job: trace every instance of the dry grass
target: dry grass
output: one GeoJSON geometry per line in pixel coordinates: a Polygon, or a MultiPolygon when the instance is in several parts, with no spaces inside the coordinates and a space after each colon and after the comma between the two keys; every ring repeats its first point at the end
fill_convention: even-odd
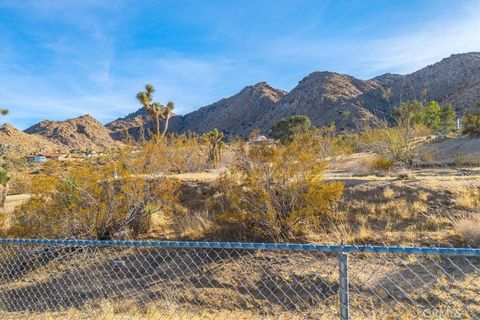
{"type": "Polygon", "coordinates": [[[370,155],[361,157],[357,161],[359,165],[357,169],[353,173],[361,176],[373,174],[380,175],[384,175],[390,172],[394,165],[392,161],[385,157],[373,154],[374,155],[370,155]]]}
{"type": "Polygon", "coordinates": [[[435,158],[435,154],[434,151],[430,150],[427,150],[419,152],[418,156],[421,161],[425,163],[431,163],[433,162],[435,158]]]}
{"type": "Polygon", "coordinates": [[[395,192],[392,188],[388,187],[386,187],[383,191],[383,197],[387,200],[392,200],[395,196],[395,192]]]}
{"type": "Polygon", "coordinates": [[[417,194],[417,199],[420,201],[425,202],[429,200],[430,194],[427,192],[423,191],[419,191],[417,194]]]}
{"type": "MultiPolygon", "coordinates": [[[[166,303],[163,305],[147,305],[141,306],[134,302],[130,301],[115,302],[107,301],[97,301],[82,309],[70,309],[65,311],[40,313],[38,312],[13,313],[0,312],[0,319],[19,319],[30,318],[35,319],[40,318],[46,320],[75,319],[93,320],[102,319],[109,319],[113,320],[117,319],[142,320],[161,319],[178,320],[187,319],[191,320],[216,319],[232,319],[245,320],[250,319],[254,320],[259,319],[304,319],[300,315],[296,315],[292,313],[286,313],[281,317],[256,314],[249,310],[216,310],[205,308],[196,308],[177,305],[172,302],[166,303]]],[[[328,319],[327,317],[322,319],[328,319]]]]}
{"type": "Polygon", "coordinates": [[[343,240],[348,243],[367,243],[401,245],[419,245],[458,246],[465,242],[459,232],[455,231],[454,222],[467,212],[457,202],[458,195],[462,195],[463,205],[474,206],[471,195],[474,189],[451,183],[440,182],[431,186],[429,182],[417,181],[391,180],[393,181],[379,181],[357,185],[347,191],[345,200],[335,216],[331,220],[324,223],[322,227],[315,230],[310,230],[306,234],[307,241],[337,243],[343,240]]]}
{"type": "Polygon", "coordinates": [[[176,234],[178,234],[180,238],[185,238],[194,240],[203,238],[202,237],[214,228],[214,223],[213,223],[211,214],[207,210],[203,210],[178,216],[175,220],[175,230],[176,234]]]}
{"type": "Polygon", "coordinates": [[[152,215],[150,219],[150,228],[149,235],[157,238],[174,239],[179,239],[200,240],[214,228],[214,226],[211,215],[207,210],[199,211],[193,211],[185,210],[173,216],[164,214],[163,212],[159,212],[152,215]]]}
{"type": "Polygon", "coordinates": [[[480,165],[480,161],[479,160],[480,154],[478,153],[473,153],[471,154],[456,154],[453,161],[455,165],[460,166],[476,166],[480,165]]]}
{"type": "Polygon", "coordinates": [[[426,213],[428,209],[428,207],[424,202],[420,201],[413,201],[411,204],[411,208],[414,213],[426,213]]]}
{"type": "Polygon", "coordinates": [[[472,247],[480,247],[480,218],[469,217],[471,218],[465,218],[455,222],[454,225],[456,231],[461,235],[464,240],[466,244],[472,247]]]}
{"type": "Polygon", "coordinates": [[[457,195],[455,201],[457,205],[470,209],[480,208],[480,188],[474,186],[470,186],[468,187],[461,188],[456,191],[457,195]]]}

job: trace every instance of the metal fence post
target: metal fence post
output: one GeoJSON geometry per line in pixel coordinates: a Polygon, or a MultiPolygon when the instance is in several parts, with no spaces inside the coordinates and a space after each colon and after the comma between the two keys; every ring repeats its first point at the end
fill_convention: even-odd
{"type": "Polygon", "coordinates": [[[339,272],[339,287],[340,309],[340,320],[349,320],[349,291],[348,268],[348,253],[342,251],[338,252],[339,272]]]}

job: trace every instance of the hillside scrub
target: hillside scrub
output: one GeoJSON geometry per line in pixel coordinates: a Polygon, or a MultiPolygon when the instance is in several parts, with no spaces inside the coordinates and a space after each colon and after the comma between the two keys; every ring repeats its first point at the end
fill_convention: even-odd
{"type": "Polygon", "coordinates": [[[373,129],[361,134],[358,142],[362,151],[373,152],[393,163],[402,163],[410,165],[413,161],[418,146],[413,139],[418,136],[413,128],[401,125],[393,127],[386,126],[382,128],[373,129]]]}
{"type": "Polygon", "coordinates": [[[400,105],[392,110],[392,115],[396,123],[400,122],[404,125],[407,125],[412,127],[416,125],[422,125],[435,132],[449,133],[455,129],[456,114],[452,106],[448,104],[441,105],[437,102],[433,100],[425,103],[415,100],[402,103],[400,105]]]}
{"type": "Polygon", "coordinates": [[[200,137],[196,136],[178,135],[180,136],[172,135],[167,138],[160,138],[155,141],[147,141],[138,148],[130,147],[121,151],[124,158],[128,158],[127,165],[133,166],[132,170],[147,175],[194,172],[206,170],[212,166],[208,159],[209,145],[200,137]]]}
{"type": "Polygon", "coordinates": [[[304,134],[313,128],[310,119],[306,116],[299,115],[296,115],[285,118],[282,118],[272,129],[272,137],[281,141],[282,144],[290,143],[298,137],[303,134],[304,134]]]}
{"type": "Polygon", "coordinates": [[[462,129],[463,127],[462,133],[465,134],[475,136],[480,136],[480,103],[479,102],[473,109],[469,109],[462,119],[462,129]]]}
{"type": "Polygon", "coordinates": [[[9,182],[11,178],[11,174],[5,169],[0,167],[0,208],[4,206],[5,205],[6,195],[7,195],[9,182]]]}
{"type": "Polygon", "coordinates": [[[320,156],[321,150],[312,135],[306,134],[287,145],[274,146],[261,145],[248,148],[244,145],[239,148],[236,161],[229,170],[218,179],[216,185],[219,195],[216,203],[220,207],[216,222],[222,231],[237,239],[249,240],[254,239],[273,241],[286,241],[302,235],[306,225],[313,225],[320,224],[335,214],[335,208],[343,196],[343,184],[339,182],[326,182],[323,178],[323,173],[326,168],[326,163],[320,156]]]}
{"type": "Polygon", "coordinates": [[[114,162],[100,166],[95,164],[87,163],[70,167],[66,173],[58,177],[54,177],[43,175],[36,178],[32,183],[35,189],[30,200],[16,209],[11,218],[10,227],[7,232],[9,236],[24,237],[46,237],[63,238],[68,237],[101,239],[130,238],[149,232],[151,215],[158,214],[169,215],[182,209],[177,200],[179,185],[175,180],[166,178],[148,179],[138,176],[121,158],[114,162]]]}

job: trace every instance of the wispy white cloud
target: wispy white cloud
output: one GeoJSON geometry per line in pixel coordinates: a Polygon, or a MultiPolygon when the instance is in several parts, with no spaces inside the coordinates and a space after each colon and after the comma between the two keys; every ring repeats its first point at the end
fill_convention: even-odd
{"type": "Polygon", "coordinates": [[[311,65],[311,72],[320,69],[348,73],[364,78],[372,77],[384,72],[409,73],[441,59],[455,53],[462,53],[480,50],[480,1],[474,8],[466,7],[462,17],[453,17],[448,21],[441,20],[425,23],[421,28],[413,30],[409,29],[408,25],[395,34],[383,36],[372,34],[370,38],[360,37],[329,37],[318,39],[310,36],[302,37],[297,34],[289,35],[285,37],[273,39],[264,43],[258,48],[258,52],[279,64],[284,63],[294,63],[298,65],[311,65]]]}

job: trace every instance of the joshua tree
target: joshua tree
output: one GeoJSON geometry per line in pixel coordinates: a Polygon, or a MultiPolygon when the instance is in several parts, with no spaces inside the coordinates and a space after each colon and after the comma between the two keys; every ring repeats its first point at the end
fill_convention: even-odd
{"type": "Polygon", "coordinates": [[[8,183],[11,177],[7,170],[0,168],[0,208],[3,208],[5,204],[7,192],[8,192],[8,183]]]}
{"type": "Polygon", "coordinates": [[[169,120],[172,114],[172,112],[174,108],[174,103],[170,101],[171,102],[168,102],[166,107],[165,108],[163,116],[164,116],[165,123],[163,132],[163,136],[165,136],[166,132],[167,132],[169,120]]]}
{"type": "Polygon", "coordinates": [[[224,134],[215,128],[209,132],[204,135],[205,139],[209,144],[209,149],[208,158],[210,162],[214,164],[220,160],[221,158],[221,149],[222,149],[224,145],[222,141],[224,134]]]}
{"type": "Polygon", "coordinates": [[[160,120],[165,121],[164,129],[162,135],[163,136],[165,135],[168,128],[168,121],[171,116],[174,106],[173,102],[169,102],[166,107],[158,102],[152,102],[153,98],[153,94],[155,91],[154,87],[150,84],[147,84],[144,91],[139,92],[136,96],[137,100],[142,104],[147,111],[152,117],[155,123],[155,133],[157,140],[160,136],[160,120]]]}

